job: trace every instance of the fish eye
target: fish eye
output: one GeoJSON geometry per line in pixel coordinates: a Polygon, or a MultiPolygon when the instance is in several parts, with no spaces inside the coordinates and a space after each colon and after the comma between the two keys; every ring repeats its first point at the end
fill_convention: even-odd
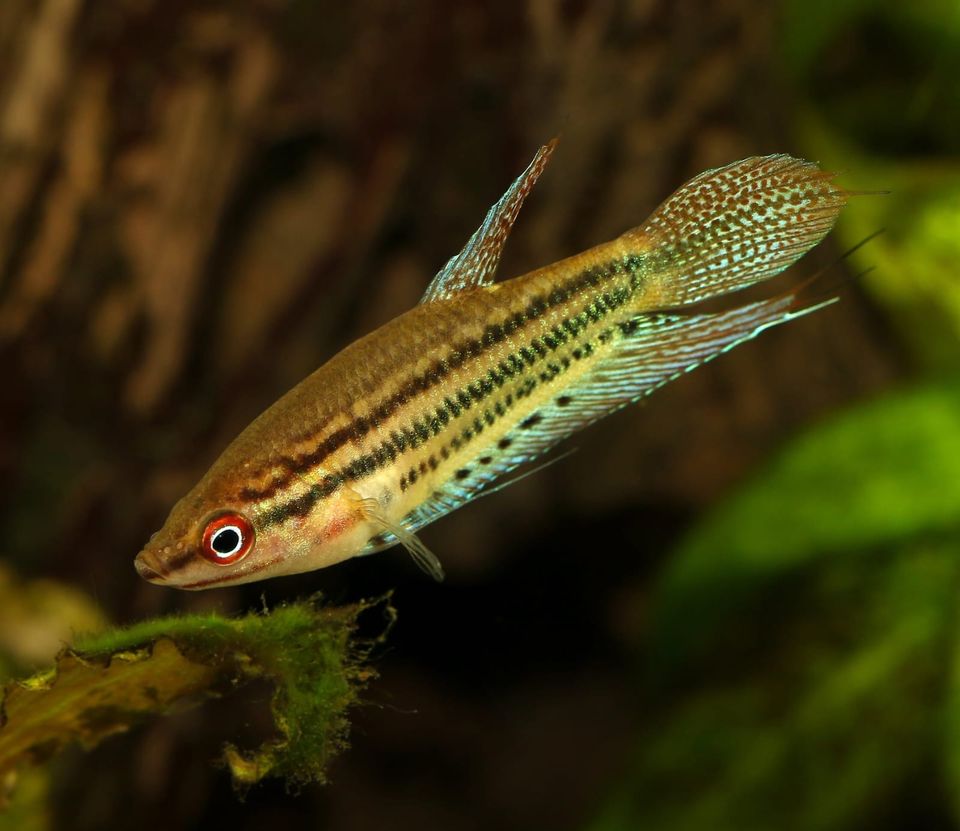
{"type": "Polygon", "coordinates": [[[230,512],[217,516],[208,522],[204,530],[202,538],[201,552],[206,559],[217,565],[229,565],[243,558],[251,549],[254,539],[254,530],[250,522],[241,514],[230,512]]]}

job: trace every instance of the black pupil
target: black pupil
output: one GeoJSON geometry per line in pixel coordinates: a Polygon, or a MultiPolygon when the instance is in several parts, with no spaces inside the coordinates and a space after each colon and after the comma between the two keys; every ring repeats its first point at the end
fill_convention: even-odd
{"type": "Polygon", "coordinates": [[[235,552],[239,546],[241,541],[241,536],[238,530],[233,527],[225,527],[216,533],[211,541],[211,545],[215,552],[219,554],[230,554],[235,552]]]}

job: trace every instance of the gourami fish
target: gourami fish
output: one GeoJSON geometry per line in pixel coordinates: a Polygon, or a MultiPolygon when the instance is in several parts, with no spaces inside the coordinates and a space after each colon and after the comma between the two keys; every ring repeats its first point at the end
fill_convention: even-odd
{"type": "Polygon", "coordinates": [[[522,204],[554,151],[556,140],[541,148],[530,165],[494,206],[467,245],[433,278],[420,304],[344,349],[264,412],[232,442],[197,485],[176,504],[165,524],[136,558],[136,570],[150,582],[186,589],[216,587],[312,570],[401,543],[423,569],[438,579],[444,574],[437,558],[414,533],[420,528],[494,488],[497,478],[537,457],[575,431],[620,408],[763,331],[826,305],[803,297],[800,289],[752,301],[734,295],[718,310],[713,300],[773,277],[823,240],[850,195],[814,164],[784,155],[748,158],[701,174],[676,191],[640,226],[605,244],[510,280],[491,282],[507,237],[522,204]]]}

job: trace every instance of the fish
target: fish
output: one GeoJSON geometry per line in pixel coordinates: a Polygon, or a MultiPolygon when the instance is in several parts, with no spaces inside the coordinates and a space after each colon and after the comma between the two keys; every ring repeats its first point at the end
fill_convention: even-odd
{"type": "Polygon", "coordinates": [[[675,191],[642,223],[608,242],[512,279],[493,282],[504,246],[524,202],[556,149],[556,139],[545,145],[495,205],[461,251],[434,276],[419,304],[346,347],[257,417],[221,454],[198,483],[173,507],[166,521],[134,560],[137,572],[152,584],[193,590],[227,586],[318,569],[400,544],[423,570],[440,581],[445,573],[439,560],[416,532],[482,495],[501,489],[506,475],[541,458],[565,438],[765,331],[824,307],[837,297],[812,298],[804,285],[752,300],[751,288],[781,273],[824,239],[851,195],[815,164],[783,154],[750,157],[700,174],[675,191]]]}

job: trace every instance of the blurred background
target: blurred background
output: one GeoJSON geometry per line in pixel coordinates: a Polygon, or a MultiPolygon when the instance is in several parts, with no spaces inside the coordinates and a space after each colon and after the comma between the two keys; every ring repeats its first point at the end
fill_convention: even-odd
{"type": "Polygon", "coordinates": [[[329,784],[288,793],[281,782],[257,787],[240,803],[211,761],[245,718],[227,700],[161,720],[55,763],[35,826],[67,829],[257,827],[348,829],[946,829],[960,826],[960,667],[957,648],[960,545],[960,8],[954,0],[525,0],[516,3],[265,0],[195,3],[154,0],[2,0],[0,15],[0,666],[5,674],[45,665],[72,631],[192,608],[232,613],[319,591],[336,603],[393,590],[398,622],[374,662],[381,674],[353,715],[352,747],[332,764],[329,784]],[[829,241],[797,267],[798,276],[829,265],[842,287],[842,303],[766,334],[572,440],[583,451],[423,532],[447,568],[447,583],[434,586],[397,550],[298,577],[193,595],[146,585],[131,560],[177,499],[250,419],[341,347],[409,307],[544,141],[559,133],[562,144],[516,227],[499,275],[512,276],[604,241],[639,223],[670,191],[701,170],[750,155],[786,151],[842,172],[844,186],[892,193],[855,198],[829,241]],[[840,253],[881,228],[886,232],[837,265],[840,253]]]}

